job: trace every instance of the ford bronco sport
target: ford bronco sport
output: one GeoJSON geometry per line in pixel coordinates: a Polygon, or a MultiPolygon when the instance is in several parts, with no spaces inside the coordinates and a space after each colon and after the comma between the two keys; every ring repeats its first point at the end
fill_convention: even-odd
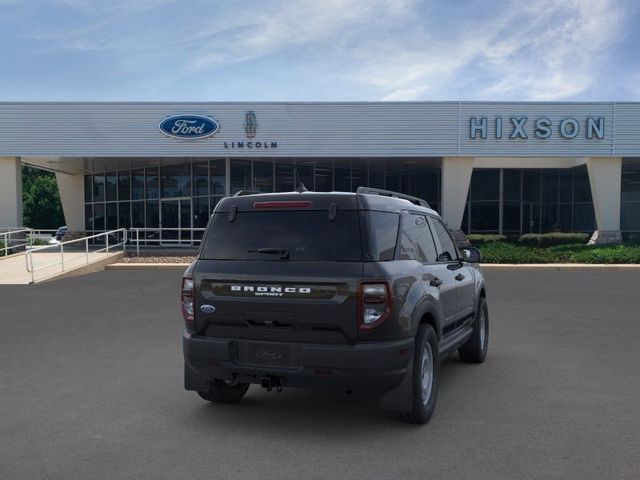
{"type": "Polygon", "coordinates": [[[287,387],[322,387],[380,395],[381,406],[395,411],[400,420],[426,424],[434,410],[438,388],[440,359],[457,350],[462,362],[483,363],[487,352],[489,326],[485,284],[479,265],[480,252],[473,248],[457,249],[442,219],[422,200],[393,192],[360,187],[356,193],[318,193],[305,191],[268,194],[240,194],[220,200],[210,219],[197,260],[187,269],[182,281],[182,310],[186,325],[183,339],[186,389],[195,391],[206,401],[226,403],[240,401],[252,382],[268,389],[287,387]]]}

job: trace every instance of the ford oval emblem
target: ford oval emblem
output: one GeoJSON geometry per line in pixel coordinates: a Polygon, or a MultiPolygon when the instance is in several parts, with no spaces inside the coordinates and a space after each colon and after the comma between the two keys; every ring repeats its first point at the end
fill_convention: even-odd
{"type": "Polygon", "coordinates": [[[214,134],[219,130],[219,126],[218,122],[208,117],[199,115],[175,115],[165,119],[159,124],[159,128],[162,133],[172,138],[189,139],[205,138],[214,134]]]}
{"type": "Polygon", "coordinates": [[[213,306],[208,304],[205,304],[200,307],[200,308],[202,312],[210,314],[210,313],[214,313],[216,310],[217,309],[213,306]]]}

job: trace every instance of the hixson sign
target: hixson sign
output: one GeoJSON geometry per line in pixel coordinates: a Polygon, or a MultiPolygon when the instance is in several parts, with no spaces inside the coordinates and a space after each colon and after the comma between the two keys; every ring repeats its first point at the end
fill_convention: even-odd
{"type": "MultiPolygon", "coordinates": [[[[492,121],[494,125],[494,135],[496,139],[506,138],[511,139],[527,139],[531,136],[541,139],[547,139],[556,134],[565,139],[572,139],[581,134],[588,139],[603,139],[605,131],[605,122],[603,117],[588,117],[582,124],[574,118],[566,118],[555,124],[547,117],[540,117],[530,122],[527,116],[515,116],[507,118],[495,117],[492,121]]],[[[487,139],[489,121],[487,117],[470,117],[469,124],[469,139],[487,139]]]]}

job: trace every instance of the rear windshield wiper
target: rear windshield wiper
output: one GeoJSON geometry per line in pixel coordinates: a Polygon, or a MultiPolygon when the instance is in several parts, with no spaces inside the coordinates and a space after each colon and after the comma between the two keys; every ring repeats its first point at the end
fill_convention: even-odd
{"type": "Polygon", "coordinates": [[[281,248],[274,248],[269,247],[265,248],[260,248],[256,250],[248,250],[248,252],[253,253],[275,254],[279,254],[281,259],[289,259],[289,254],[288,250],[281,248]]]}

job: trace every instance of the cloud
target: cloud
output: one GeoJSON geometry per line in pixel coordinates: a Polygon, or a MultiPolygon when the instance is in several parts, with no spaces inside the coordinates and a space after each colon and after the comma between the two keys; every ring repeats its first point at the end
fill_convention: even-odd
{"type": "Polygon", "coordinates": [[[451,92],[460,99],[462,91],[467,99],[501,99],[556,100],[576,97],[592,86],[599,63],[603,62],[607,51],[620,37],[625,13],[620,2],[613,0],[571,0],[560,2],[549,0],[531,0],[525,3],[517,1],[499,7],[502,15],[470,24],[461,18],[457,29],[440,31],[434,21],[421,27],[415,25],[405,30],[404,38],[379,49],[368,55],[358,71],[358,80],[388,91],[381,97],[386,100],[405,100],[424,99],[426,93],[433,94],[451,92]],[[423,45],[408,50],[405,43],[423,45]]]}
{"type": "Polygon", "coordinates": [[[161,90],[161,84],[206,75],[219,78],[218,73],[260,65],[260,69],[242,81],[252,91],[272,90],[274,98],[317,98],[320,91],[324,98],[397,101],[418,100],[551,100],[576,99],[593,92],[610,61],[608,54],[629,31],[626,23],[636,7],[630,0],[501,0],[494,2],[419,0],[256,0],[249,9],[242,2],[191,0],[188,5],[179,0],[60,0],[45,14],[34,6],[22,35],[39,43],[38,54],[61,54],[78,53],[105,62],[105,71],[149,77],[161,90]],[[283,72],[290,73],[291,85],[282,85],[283,72]]]}

